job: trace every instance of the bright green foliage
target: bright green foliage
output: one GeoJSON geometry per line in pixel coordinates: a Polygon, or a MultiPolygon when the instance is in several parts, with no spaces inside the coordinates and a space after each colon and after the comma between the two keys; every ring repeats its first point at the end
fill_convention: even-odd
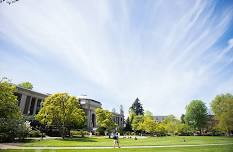
{"type": "Polygon", "coordinates": [[[17,99],[15,95],[14,96],[14,92],[16,88],[13,84],[12,86],[8,81],[1,81],[0,84],[0,118],[13,119],[18,119],[20,117],[20,113],[19,108],[17,105],[17,99]]]}
{"type": "Polygon", "coordinates": [[[19,108],[17,104],[17,99],[15,95],[14,94],[15,89],[16,89],[14,85],[12,85],[7,81],[9,80],[1,80],[0,83],[0,142],[3,141],[10,141],[14,140],[15,137],[19,137],[20,138],[22,136],[19,136],[20,131],[22,130],[20,126],[24,126],[23,125],[18,125],[23,122],[20,121],[21,117],[21,114],[19,108]]]}
{"type": "Polygon", "coordinates": [[[208,118],[207,108],[204,102],[200,100],[193,100],[186,108],[185,118],[185,122],[191,126],[196,130],[199,130],[201,134],[202,131],[206,126],[208,118]]]}
{"type": "Polygon", "coordinates": [[[188,124],[180,123],[180,125],[178,125],[178,133],[181,135],[192,135],[193,131],[192,129],[188,124]]]}
{"type": "Polygon", "coordinates": [[[144,116],[142,115],[136,115],[133,117],[132,124],[132,129],[137,132],[139,131],[143,131],[143,126],[142,125],[144,118],[144,116]]]}
{"type": "Polygon", "coordinates": [[[158,123],[156,126],[155,130],[158,136],[162,136],[166,135],[167,132],[165,128],[165,124],[163,123],[158,123]]]}
{"type": "Polygon", "coordinates": [[[144,114],[144,110],[141,103],[138,101],[140,101],[137,97],[136,99],[132,105],[129,110],[131,114],[132,113],[136,115],[143,115],[144,114]]]}
{"type": "Polygon", "coordinates": [[[19,86],[26,89],[32,90],[33,89],[33,85],[29,82],[23,82],[17,85],[19,86]]]}
{"type": "Polygon", "coordinates": [[[143,121],[140,125],[142,130],[148,133],[152,134],[156,132],[156,128],[157,124],[153,118],[152,113],[148,111],[147,111],[144,116],[143,119],[143,121]]]}
{"type": "Polygon", "coordinates": [[[162,123],[163,123],[165,130],[170,134],[175,135],[178,131],[181,124],[181,122],[177,119],[174,117],[176,116],[170,115],[164,119],[162,123]]]}
{"type": "Polygon", "coordinates": [[[82,109],[78,100],[76,97],[68,95],[67,93],[58,93],[56,94],[50,95],[50,96],[46,98],[43,104],[43,106],[39,112],[36,116],[36,119],[40,121],[43,124],[45,124],[49,126],[52,125],[59,127],[62,133],[62,137],[64,137],[64,128],[68,128],[68,132],[71,128],[82,128],[85,122],[85,113],[83,109],[82,109]]]}
{"type": "Polygon", "coordinates": [[[101,127],[105,128],[105,130],[109,133],[113,131],[114,128],[115,130],[116,125],[113,121],[113,114],[107,110],[105,110],[101,108],[97,108],[96,111],[96,117],[98,126],[101,127]]]}
{"type": "Polygon", "coordinates": [[[214,113],[218,121],[218,128],[219,128],[227,133],[228,133],[233,130],[233,95],[229,94],[224,94],[216,96],[214,100],[213,100],[211,104],[212,110],[214,113]]]}

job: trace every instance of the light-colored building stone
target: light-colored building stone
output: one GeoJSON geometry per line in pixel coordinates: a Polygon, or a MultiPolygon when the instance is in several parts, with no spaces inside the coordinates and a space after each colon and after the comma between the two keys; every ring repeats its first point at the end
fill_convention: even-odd
{"type": "Polygon", "coordinates": [[[113,115],[113,121],[119,126],[117,127],[123,128],[125,123],[124,118],[124,114],[121,114],[113,112],[112,111],[113,115]]]}
{"type": "Polygon", "coordinates": [[[161,122],[166,118],[169,116],[153,116],[155,121],[160,122],[161,122]]]}
{"type": "MultiPolygon", "coordinates": [[[[42,105],[43,100],[50,94],[46,94],[38,92],[20,87],[17,86],[16,88],[16,92],[14,93],[17,97],[18,102],[18,106],[19,106],[22,113],[22,114],[27,115],[34,115],[38,113],[42,105]]],[[[84,110],[85,112],[87,121],[86,122],[86,126],[89,131],[94,130],[98,127],[96,120],[96,111],[95,113],[96,108],[101,108],[102,105],[101,102],[91,99],[86,96],[78,96],[81,106],[84,110]]],[[[119,126],[123,126],[124,124],[124,115],[115,113],[113,118],[114,122],[118,124],[119,126]]]]}
{"type": "Polygon", "coordinates": [[[22,113],[22,114],[27,115],[33,115],[39,112],[40,108],[41,108],[41,104],[43,101],[48,95],[49,94],[45,94],[41,93],[31,90],[16,86],[16,92],[14,93],[17,97],[18,102],[18,106],[19,106],[22,113]]]}
{"type": "Polygon", "coordinates": [[[87,129],[91,131],[92,130],[97,128],[96,117],[96,111],[95,113],[96,108],[101,108],[102,104],[99,102],[95,100],[87,98],[87,96],[80,96],[78,97],[81,105],[85,112],[87,120],[86,123],[87,129]]]}

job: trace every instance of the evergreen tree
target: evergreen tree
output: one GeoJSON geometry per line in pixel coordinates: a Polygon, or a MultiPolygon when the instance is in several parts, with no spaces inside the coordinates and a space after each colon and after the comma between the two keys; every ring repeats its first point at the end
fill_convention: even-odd
{"type": "Polygon", "coordinates": [[[141,103],[138,101],[140,101],[137,97],[136,99],[130,108],[130,113],[134,113],[136,115],[144,115],[144,110],[141,103]]]}
{"type": "Polygon", "coordinates": [[[124,130],[125,131],[132,131],[132,128],[131,123],[129,117],[126,119],[126,124],[124,130]]]}

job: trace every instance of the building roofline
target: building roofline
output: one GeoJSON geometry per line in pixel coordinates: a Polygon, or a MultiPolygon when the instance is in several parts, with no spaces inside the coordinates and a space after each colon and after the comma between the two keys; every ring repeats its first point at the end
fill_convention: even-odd
{"type": "Polygon", "coordinates": [[[24,88],[16,85],[16,90],[20,90],[32,93],[40,95],[46,97],[50,95],[48,94],[42,93],[37,91],[24,88]]]}
{"type": "Polygon", "coordinates": [[[101,102],[95,100],[90,98],[82,97],[78,96],[77,95],[78,99],[82,99],[89,100],[91,101],[99,104],[102,105],[101,102]]]}

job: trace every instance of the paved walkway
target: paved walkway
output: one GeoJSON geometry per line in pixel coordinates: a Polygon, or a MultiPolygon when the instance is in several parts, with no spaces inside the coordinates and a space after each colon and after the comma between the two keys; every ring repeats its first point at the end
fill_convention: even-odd
{"type": "MultiPolygon", "coordinates": [[[[23,147],[15,145],[9,144],[0,144],[0,149],[36,149],[34,150],[43,149],[110,149],[114,148],[112,146],[110,147],[23,147]]],[[[223,144],[208,144],[192,145],[169,145],[153,146],[123,146],[120,148],[160,148],[177,147],[195,147],[208,146],[229,145],[233,145],[233,143],[227,143],[223,144]]]]}

